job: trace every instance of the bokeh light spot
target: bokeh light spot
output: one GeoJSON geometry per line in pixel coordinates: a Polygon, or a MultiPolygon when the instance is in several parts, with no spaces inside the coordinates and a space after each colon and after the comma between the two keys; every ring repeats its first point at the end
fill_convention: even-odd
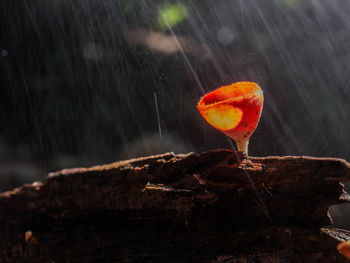
{"type": "Polygon", "coordinates": [[[6,49],[2,49],[0,53],[1,53],[1,56],[6,57],[8,55],[8,51],[6,49]]]}
{"type": "Polygon", "coordinates": [[[235,37],[231,29],[226,27],[221,27],[217,34],[217,38],[220,43],[224,45],[226,45],[230,44],[234,41],[234,37],[235,37]]]}

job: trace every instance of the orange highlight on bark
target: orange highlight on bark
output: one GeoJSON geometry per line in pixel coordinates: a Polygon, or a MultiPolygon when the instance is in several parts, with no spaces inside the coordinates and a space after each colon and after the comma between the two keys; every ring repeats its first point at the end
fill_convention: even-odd
{"type": "Polygon", "coordinates": [[[198,103],[197,108],[206,121],[214,127],[230,137],[236,142],[238,150],[248,153],[247,150],[249,139],[256,128],[260,118],[264,99],[262,90],[256,83],[250,82],[238,82],[227,86],[224,86],[205,95],[198,103]]]}

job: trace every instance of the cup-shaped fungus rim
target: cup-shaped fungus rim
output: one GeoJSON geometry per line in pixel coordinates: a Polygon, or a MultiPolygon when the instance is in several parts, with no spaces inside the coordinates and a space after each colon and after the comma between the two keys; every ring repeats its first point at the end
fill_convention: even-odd
{"type": "Polygon", "coordinates": [[[216,107],[217,105],[235,101],[239,101],[245,99],[256,97],[262,95],[262,91],[259,85],[254,82],[243,81],[241,82],[237,82],[227,86],[223,86],[213,91],[208,93],[201,98],[197,106],[199,110],[203,110],[216,107]]]}

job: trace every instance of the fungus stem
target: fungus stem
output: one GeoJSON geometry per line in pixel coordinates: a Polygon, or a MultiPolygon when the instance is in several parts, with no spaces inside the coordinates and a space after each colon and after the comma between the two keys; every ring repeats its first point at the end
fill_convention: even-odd
{"type": "Polygon", "coordinates": [[[249,139],[244,140],[236,141],[237,149],[240,152],[244,152],[247,156],[248,154],[248,149],[249,139]]]}

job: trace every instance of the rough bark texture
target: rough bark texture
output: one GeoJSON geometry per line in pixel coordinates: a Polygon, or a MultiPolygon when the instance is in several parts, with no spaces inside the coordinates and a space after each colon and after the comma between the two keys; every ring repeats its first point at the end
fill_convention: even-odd
{"type": "Polygon", "coordinates": [[[350,181],[350,165],[342,159],[287,156],[243,159],[236,151],[218,150],[199,154],[174,155],[170,153],[125,161],[89,168],[70,169],[51,174],[44,180],[0,194],[0,261],[5,262],[99,262],[103,261],[120,262],[347,262],[336,250],[337,241],[350,238],[349,232],[323,227],[332,224],[327,214],[329,206],[350,200],[341,183],[350,181]]]}

